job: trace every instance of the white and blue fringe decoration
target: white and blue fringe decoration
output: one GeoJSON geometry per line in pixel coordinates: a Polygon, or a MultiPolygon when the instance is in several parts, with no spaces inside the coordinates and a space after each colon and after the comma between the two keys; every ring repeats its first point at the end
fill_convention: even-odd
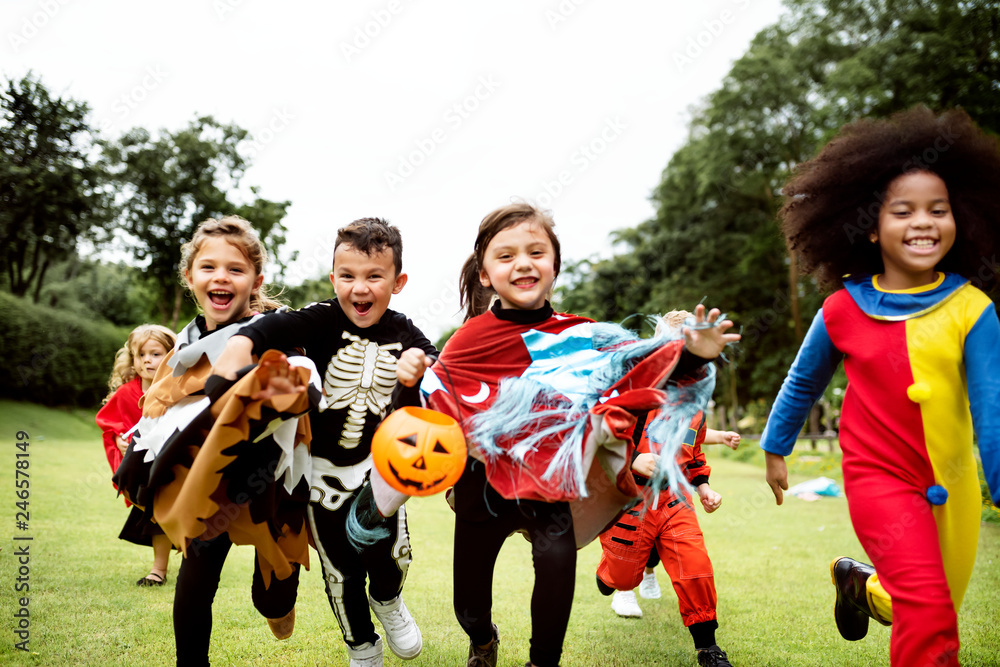
{"type": "Polygon", "coordinates": [[[376,506],[370,481],[366,481],[363,487],[355,496],[350,506],[345,526],[346,536],[350,545],[359,553],[378,542],[388,538],[391,534],[386,522],[379,512],[376,506]]]}
{"type": "MultiPolygon", "coordinates": [[[[525,335],[525,343],[532,355],[532,367],[548,365],[549,371],[533,372],[531,366],[522,377],[507,379],[500,383],[497,400],[490,409],[472,417],[470,435],[487,459],[505,456],[524,466],[527,456],[551,438],[561,443],[542,480],[558,477],[560,490],[571,497],[586,497],[586,475],[582,462],[583,444],[591,408],[598,404],[604,394],[641,360],[670,341],[683,337],[680,331],[668,330],[646,339],[638,339],[634,332],[612,323],[594,323],[571,328],[557,337],[533,332],[525,335]],[[517,441],[512,447],[500,447],[499,439],[517,441]],[[534,334],[550,337],[548,341],[530,340],[534,334]],[[538,351],[539,346],[553,348],[553,341],[562,348],[538,351]]],[[[683,388],[670,383],[666,388],[668,398],[660,415],[650,425],[661,448],[659,466],[651,485],[667,480],[673,488],[690,488],[676,464],[676,457],[694,414],[705,408],[714,388],[716,369],[709,363],[705,378],[683,388]]]]}

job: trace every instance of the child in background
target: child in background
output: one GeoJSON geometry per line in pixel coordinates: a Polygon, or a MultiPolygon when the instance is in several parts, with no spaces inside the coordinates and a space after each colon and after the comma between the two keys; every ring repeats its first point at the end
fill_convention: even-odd
{"type": "MultiPolygon", "coordinates": [[[[330,276],[336,297],[296,311],[276,314],[243,329],[229,340],[224,354],[217,361],[214,373],[234,379],[237,370],[268,349],[300,348],[324,373],[325,402],[309,416],[312,438],[313,479],[308,514],[312,538],[321,561],[329,604],[341,629],[352,667],[377,667],[383,664],[383,643],[372,623],[370,609],[381,621],[389,648],[402,659],[414,659],[422,649],[421,633],[400,595],[411,559],[405,507],[400,507],[384,525],[386,534],[359,552],[347,542],[346,527],[352,504],[368,487],[367,478],[372,467],[371,442],[375,429],[389,411],[396,388],[397,356],[412,348],[422,355],[436,355],[436,349],[406,316],[389,309],[391,296],[400,292],[409,278],[402,271],[402,242],[399,230],[380,218],[359,219],[338,230],[330,276]]],[[[413,402],[419,402],[418,392],[413,388],[413,402]]]]}
{"type": "MultiPolygon", "coordinates": [[[[639,594],[643,599],[660,599],[662,594],[656,575],[655,569],[661,560],[656,550],[652,549],[643,572],[643,576],[638,588],[639,594]]],[[[741,440],[740,435],[734,431],[719,431],[712,429],[705,429],[705,439],[701,445],[722,444],[735,451],[738,447],[741,440]]],[[[616,591],[612,599],[612,608],[620,616],[641,617],[642,613],[633,595],[630,600],[624,591],[616,591]]]]}
{"type": "MultiPolygon", "coordinates": [[[[113,474],[118,469],[128,445],[126,437],[141,417],[140,399],[148,388],[159,365],[176,343],[176,335],[164,326],[147,324],[136,327],[131,331],[124,346],[117,352],[109,384],[109,393],[96,416],[96,423],[101,428],[104,448],[113,474]]],[[[154,560],[149,574],[135,582],[139,586],[162,586],[165,582],[171,543],[157,525],[143,519],[143,512],[134,507],[119,537],[144,546],[152,546],[154,553],[154,560]]]]}
{"type": "MultiPolygon", "coordinates": [[[[302,384],[301,374],[289,373],[289,359],[269,357],[248,379],[258,384],[234,401],[260,411],[263,426],[255,420],[231,441],[219,441],[215,410],[232,392],[222,378],[210,377],[212,365],[222,352],[229,337],[281,305],[266,294],[262,270],[268,258],[261,240],[245,219],[233,216],[203,221],[182,249],[180,273],[202,312],[179,333],[177,345],[158,370],[144,401],[143,419],[115,478],[121,491],[146,509],[184,552],[175,590],[173,617],[178,665],[207,665],[212,623],[212,606],[226,558],[235,540],[256,546],[252,592],[254,606],[264,615],[273,634],[281,640],[292,634],[300,563],[309,563],[303,511],[299,516],[287,511],[296,495],[308,498],[306,478],[296,476],[294,451],[283,427],[271,432],[284,412],[299,414],[309,409],[308,401],[295,399],[281,412],[267,403],[271,378],[280,376],[289,384],[302,384]]],[[[223,425],[231,432],[248,420],[239,418],[223,425]]],[[[296,448],[302,437],[295,433],[296,448]]]]}
{"type": "Polygon", "coordinates": [[[157,368],[175,344],[176,334],[161,325],[145,324],[137,327],[131,331],[125,344],[116,354],[112,373],[109,379],[109,392],[97,417],[98,426],[102,427],[104,447],[112,472],[116,471],[129,444],[123,437],[139,420],[142,412],[138,401],[149,387],[157,368]]]}
{"type": "Polygon", "coordinates": [[[982,132],[962,110],[937,115],[920,107],[885,120],[863,120],[847,125],[814,159],[799,165],[784,191],[783,232],[805,271],[835,290],[816,315],[772,409],[761,440],[767,463],[766,478],[779,506],[788,487],[786,461],[813,403],[819,398],[842,360],[850,383],[844,397],[840,434],[845,492],[854,529],[876,570],[849,559],[836,559],[830,567],[837,592],[835,619],[842,636],[855,641],[866,635],[869,618],[892,623],[891,664],[898,667],[957,666],[959,644],[957,613],[973,570],[979,532],[981,500],[973,443],[973,429],[994,503],[1000,501],[1000,328],[993,302],[975,286],[993,281],[1000,215],[1000,142],[982,132]]]}
{"type": "MultiPolygon", "coordinates": [[[[554,667],[559,663],[573,599],[577,545],[570,502],[504,497],[491,485],[500,481],[480,459],[485,446],[475,422],[497,402],[502,380],[520,378],[548,360],[563,370],[548,375],[548,381],[559,384],[581,371],[580,356],[573,362],[564,356],[576,351],[589,358],[599,355],[591,335],[592,320],[553,312],[547,300],[560,267],[559,245],[550,215],[520,202],[500,208],[482,220],[473,253],[464,265],[460,281],[468,319],[451,338],[420,386],[430,407],[450,414],[464,424],[470,444],[470,454],[465,471],[454,487],[455,530],[454,549],[454,603],[457,619],[470,638],[468,667],[496,667],[499,633],[491,617],[493,572],[497,556],[508,535],[519,530],[526,531],[531,541],[535,580],[531,601],[532,630],[529,666],[554,667]],[[569,338],[569,345],[560,347],[558,341],[569,338]]],[[[727,342],[740,339],[738,335],[724,333],[733,323],[719,321],[717,309],[706,316],[700,305],[695,316],[700,327],[686,331],[687,349],[671,358],[675,374],[683,375],[715,359],[727,342]]],[[[428,360],[416,354],[403,356],[398,371],[401,384],[411,386],[423,375],[428,360]]],[[[538,489],[545,489],[545,471],[526,469],[519,485],[535,478],[538,489]]]]}
{"type": "MultiPolygon", "coordinates": [[[[682,618],[694,641],[698,664],[713,667],[727,667],[731,665],[725,652],[716,644],[715,632],[718,627],[713,569],[689,494],[679,495],[668,487],[647,491],[643,502],[627,511],[601,536],[602,556],[597,569],[597,586],[604,595],[614,594],[611,607],[618,615],[642,617],[632,589],[643,579],[644,563],[648,569],[650,553],[659,555],[677,593],[682,618]]],[[[708,485],[710,470],[700,446],[709,442],[738,446],[739,434],[706,429],[704,415],[700,412],[692,421],[677,459],[679,466],[696,492],[706,512],[713,513],[721,505],[721,496],[708,485]]],[[[656,422],[647,428],[645,415],[635,427],[634,436],[638,441],[631,468],[640,487],[648,489],[649,479],[658,467],[659,452],[663,446],[659,433],[650,433],[656,422]]],[[[678,335],[690,313],[676,310],[666,315],[657,327],[657,336],[664,327],[678,335]]]]}

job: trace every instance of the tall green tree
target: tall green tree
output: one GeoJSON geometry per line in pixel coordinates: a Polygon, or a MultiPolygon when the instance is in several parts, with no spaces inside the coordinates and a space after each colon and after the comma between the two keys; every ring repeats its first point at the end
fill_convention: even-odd
{"type": "Polygon", "coordinates": [[[276,260],[287,231],[282,223],[290,201],[275,202],[260,197],[256,188],[250,188],[251,201],[242,203],[236,201],[241,181],[249,165],[240,148],[249,134],[237,125],[220,123],[211,117],[200,117],[176,132],[162,131],[156,137],[143,128],[133,129],[118,140],[105,143],[105,161],[119,186],[122,227],[155,293],[162,321],[175,329],[183,310],[185,289],[178,276],[181,245],[191,239],[198,224],[209,217],[237,214],[249,219],[276,260]]]}
{"type": "Polygon", "coordinates": [[[721,374],[716,401],[733,406],[773,398],[822,296],[813,281],[799,277],[794,255],[788,254],[776,223],[782,185],[798,162],[811,158],[842,124],[863,116],[884,116],[920,103],[936,109],[963,106],[987,131],[1000,132],[1000,5],[997,1],[893,0],[787,0],[783,20],[761,31],[721,84],[692,115],[688,140],[670,160],[652,197],[657,212],[652,219],[612,235],[617,254],[608,259],[582,262],[567,268],[560,306],[601,319],[617,320],[693,305],[706,296],[708,305],[721,305],[743,329],[744,341],[730,356],[736,361],[721,374]]]}
{"type": "Polygon", "coordinates": [[[37,303],[49,267],[74,253],[79,238],[93,235],[107,224],[111,217],[105,175],[92,158],[94,147],[91,131],[87,121],[88,105],[65,97],[53,96],[38,78],[29,73],[19,80],[9,80],[0,92],[0,268],[9,291],[20,297],[30,293],[37,303]]]}
{"type": "Polygon", "coordinates": [[[839,110],[846,121],[861,116],[883,117],[916,104],[924,104],[936,110],[961,106],[981,125],[995,132],[1000,130],[1000,88],[1000,3],[996,0],[785,0],[792,12],[789,21],[800,24],[843,54],[831,69],[825,97],[828,104],[839,110]]]}

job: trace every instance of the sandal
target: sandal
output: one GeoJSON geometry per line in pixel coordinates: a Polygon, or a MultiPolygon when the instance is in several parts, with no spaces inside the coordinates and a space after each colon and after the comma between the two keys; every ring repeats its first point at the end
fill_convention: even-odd
{"type": "Polygon", "coordinates": [[[154,572],[150,572],[150,573],[136,582],[136,585],[142,587],[159,586],[163,586],[167,578],[154,572]]]}

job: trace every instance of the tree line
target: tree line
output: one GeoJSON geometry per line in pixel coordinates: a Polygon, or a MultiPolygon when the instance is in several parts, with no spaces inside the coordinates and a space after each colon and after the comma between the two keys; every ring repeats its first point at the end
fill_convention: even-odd
{"type": "MultiPolygon", "coordinates": [[[[733,415],[739,410],[766,411],[823,296],[812,281],[799,276],[795,257],[787,252],[776,221],[783,184],[797,164],[813,156],[843,123],[865,116],[883,117],[920,103],[937,110],[962,106],[987,132],[1000,133],[1000,0],[786,0],[782,19],[759,32],[717,89],[692,110],[687,140],[669,160],[651,197],[656,215],[638,224],[624,219],[610,240],[614,254],[565,266],[557,298],[560,309],[642,328],[647,326],[642,316],[699,303],[721,304],[742,327],[744,339],[721,374],[715,400],[733,415]]],[[[242,187],[249,160],[247,130],[201,116],[179,130],[133,129],[116,138],[106,138],[89,126],[87,103],[52,94],[36,75],[6,81],[0,99],[0,289],[36,302],[102,318],[120,326],[155,320],[172,327],[192,316],[194,307],[176,276],[180,249],[201,219],[235,213],[253,221],[281,272],[295,254],[280,254],[287,231],[282,221],[291,202],[264,200],[256,187],[242,187]]],[[[329,293],[317,280],[289,288],[288,300],[300,305],[329,293]]]]}

